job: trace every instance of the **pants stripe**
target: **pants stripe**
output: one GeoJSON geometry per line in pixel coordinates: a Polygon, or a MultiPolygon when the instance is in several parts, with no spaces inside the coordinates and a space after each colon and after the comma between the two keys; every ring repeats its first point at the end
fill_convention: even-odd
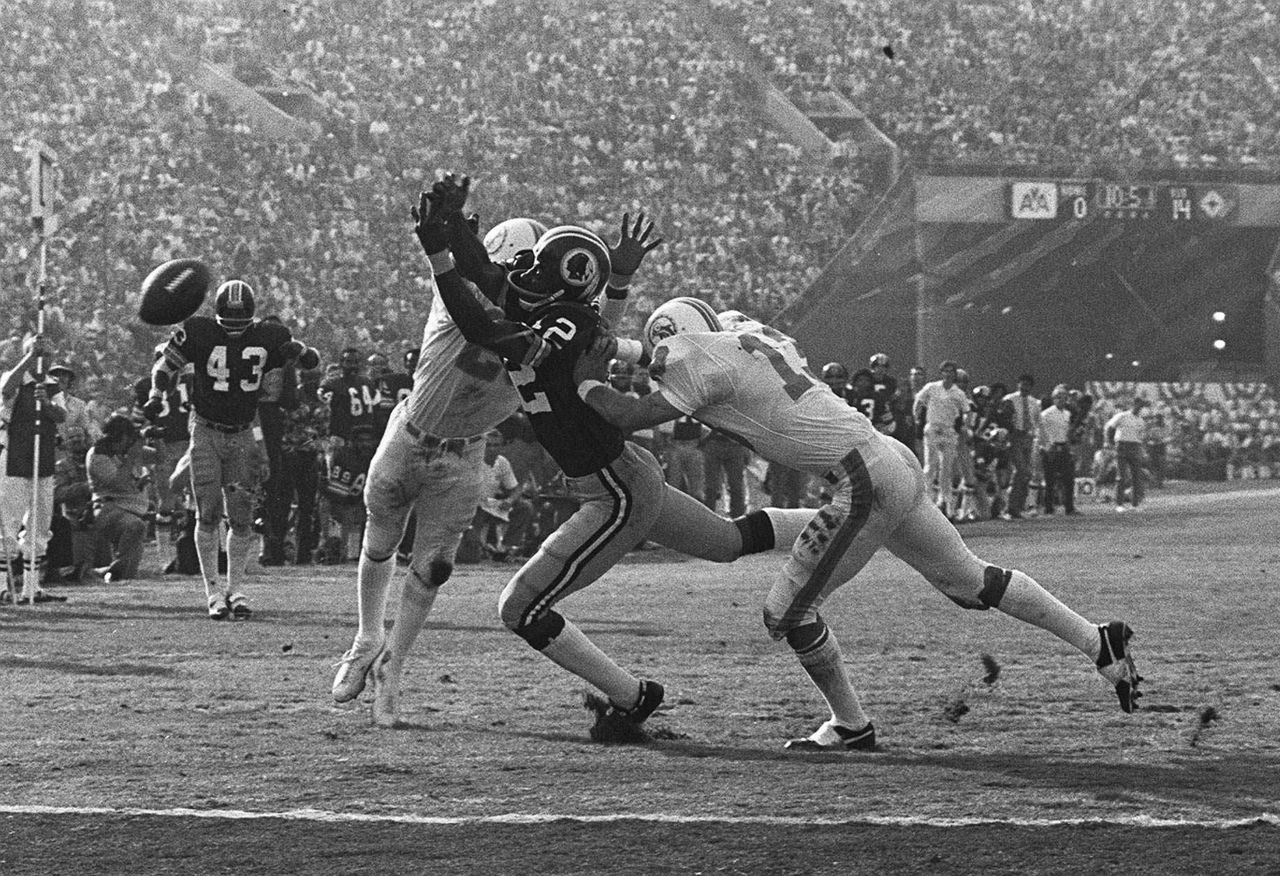
{"type": "Polygon", "coordinates": [[[573,583],[585,565],[598,555],[626,527],[633,517],[633,498],[624,480],[620,478],[610,465],[596,473],[605,488],[613,497],[613,508],[610,516],[602,526],[584,540],[563,563],[559,572],[524,612],[521,619],[521,626],[526,625],[548,610],[573,583]]]}
{"type": "Polygon", "coordinates": [[[854,450],[840,463],[851,485],[851,503],[848,515],[827,544],[814,569],[789,606],[779,626],[784,630],[792,629],[827,586],[835,569],[869,518],[873,499],[873,486],[862,455],[854,450]]]}

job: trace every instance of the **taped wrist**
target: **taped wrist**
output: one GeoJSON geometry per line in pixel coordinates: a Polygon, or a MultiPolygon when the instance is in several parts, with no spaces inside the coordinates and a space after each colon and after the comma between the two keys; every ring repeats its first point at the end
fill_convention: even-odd
{"type": "Polygon", "coordinates": [[[606,295],[610,298],[618,299],[627,297],[629,291],[629,287],[633,276],[632,274],[622,274],[615,272],[611,272],[606,290],[606,295]]]}
{"type": "Polygon", "coordinates": [[[600,380],[591,379],[587,379],[578,384],[577,391],[581,399],[585,402],[590,391],[596,387],[608,385],[600,380]]]}
{"type": "Polygon", "coordinates": [[[432,269],[432,274],[438,276],[455,269],[456,265],[452,253],[447,249],[428,255],[428,261],[432,269]]]}

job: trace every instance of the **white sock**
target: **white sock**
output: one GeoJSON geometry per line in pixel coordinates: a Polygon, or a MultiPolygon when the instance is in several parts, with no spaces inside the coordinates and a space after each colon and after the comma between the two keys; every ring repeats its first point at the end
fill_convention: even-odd
{"type": "Polygon", "coordinates": [[[760,510],[769,518],[774,532],[775,543],[774,550],[790,551],[797,539],[816,514],[816,509],[785,509],[768,507],[760,510]]]}
{"type": "Polygon", "coordinates": [[[395,568],[395,556],[379,561],[371,560],[363,550],[359,558],[357,576],[358,620],[357,641],[364,642],[381,641],[385,635],[385,622],[387,595],[395,568]]]}
{"type": "Polygon", "coordinates": [[[828,629],[820,643],[802,653],[796,651],[796,656],[814,684],[827,702],[835,722],[851,729],[858,730],[870,723],[870,717],[864,710],[848,676],[840,646],[834,634],[828,629]]]}
{"type": "Polygon", "coordinates": [[[541,652],[558,665],[575,674],[604,692],[613,703],[623,708],[631,708],[638,702],[640,682],[638,678],[624,670],[605,654],[572,622],[566,619],[564,629],[541,652]]]}
{"type": "Polygon", "coordinates": [[[1097,625],[1084,618],[1061,602],[1029,576],[1013,569],[1009,584],[997,608],[1004,613],[1052,633],[1073,646],[1095,661],[1099,654],[1101,643],[1097,625]]]}
{"type": "Polygon", "coordinates": [[[411,579],[405,582],[402,593],[399,611],[389,636],[387,646],[390,662],[397,664],[396,672],[404,661],[416,639],[423,628],[439,592],[439,587],[428,588],[411,579]]]}
{"type": "Polygon", "coordinates": [[[228,532],[226,544],[227,562],[226,590],[228,594],[242,593],[241,585],[246,576],[249,558],[255,539],[251,532],[247,531],[240,535],[232,530],[228,532]]]}
{"type": "Polygon", "coordinates": [[[221,581],[218,571],[218,556],[220,545],[220,529],[216,528],[211,530],[205,528],[197,524],[194,534],[195,547],[199,560],[207,598],[211,598],[216,594],[220,594],[224,591],[221,586],[215,583],[221,581]]]}

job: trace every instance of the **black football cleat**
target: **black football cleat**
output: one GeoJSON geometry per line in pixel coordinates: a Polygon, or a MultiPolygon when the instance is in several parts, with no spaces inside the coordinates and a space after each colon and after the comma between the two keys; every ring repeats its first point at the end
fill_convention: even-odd
{"type": "Polygon", "coordinates": [[[1126,713],[1131,713],[1137,707],[1136,702],[1141,695],[1138,689],[1139,684],[1143,679],[1137,672],[1129,645],[1133,632],[1128,625],[1120,621],[1113,621],[1098,627],[1101,641],[1100,652],[1096,662],[1099,673],[1109,682],[1113,684],[1122,709],[1126,713]]]}

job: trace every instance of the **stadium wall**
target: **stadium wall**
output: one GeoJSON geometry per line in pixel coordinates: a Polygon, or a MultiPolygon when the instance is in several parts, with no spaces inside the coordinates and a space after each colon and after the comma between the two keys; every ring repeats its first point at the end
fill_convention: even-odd
{"type": "Polygon", "coordinates": [[[1138,181],[1064,177],[1035,172],[976,175],[966,173],[904,173],[852,240],[825,269],[818,281],[779,317],[814,360],[861,364],[872,351],[890,352],[898,372],[917,362],[932,371],[943,358],[957,359],[981,381],[1010,378],[1025,370],[1037,374],[1042,383],[1096,380],[1273,380],[1280,371],[1280,302],[1276,284],[1280,238],[1280,185],[1236,181],[1216,175],[1210,183],[1154,174],[1138,181]]]}

